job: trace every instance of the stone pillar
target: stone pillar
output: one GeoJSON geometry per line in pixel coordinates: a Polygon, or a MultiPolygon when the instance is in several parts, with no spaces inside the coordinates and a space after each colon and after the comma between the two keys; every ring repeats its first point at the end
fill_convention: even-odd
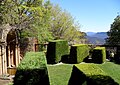
{"type": "Polygon", "coordinates": [[[8,67],[11,67],[10,56],[10,46],[8,44],[8,57],[7,55],[8,59],[8,67]]]}
{"type": "Polygon", "coordinates": [[[2,48],[2,68],[3,72],[2,70],[3,74],[7,74],[7,65],[6,52],[6,45],[3,45],[2,48]]]}
{"type": "Polygon", "coordinates": [[[20,49],[19,44],[17,48],[18,48],[18,64],[19,64],[22,58],[20,55],[20,49]]]}
{"type": "Polygon", "coordinates": [[[6,45],[4,45],[4,58],[5,60],[4,61],[5,65],[4,63],[5,67],[5,74],[7,74],[7,62],[6,51],[6,45]]]}
{"type": "Polygon", "coordinates": [[[2,45],[2,75],[4,72],[4,47],[2,45]]]}
{"type": "Polygon", "coordinates": [[[15,57],[16,65],[17,68],[18,66],[18,60],[19,62],[18,58],[19,60],[18,55],[18,45],[16,45],[15,50],[15,55],[16,59],[15,57]]]}
{"type": "Polygon", "coordinates": [[[1,53],[2,49],[2,46],[0,44],[0,75],[2,75],[2,51],[1,53]]]}

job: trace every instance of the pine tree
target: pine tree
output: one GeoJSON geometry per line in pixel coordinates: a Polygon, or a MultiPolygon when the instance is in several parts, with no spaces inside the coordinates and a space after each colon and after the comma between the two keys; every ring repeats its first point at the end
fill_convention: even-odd
{"type": "Polygon", "coordinates": [[[110,31],[107,32],[108,38],[106,40],[106,44],[111,45],[120,45],[120,15],[118,15],[114,20],[114,21],[111,25],[110,31]]]}

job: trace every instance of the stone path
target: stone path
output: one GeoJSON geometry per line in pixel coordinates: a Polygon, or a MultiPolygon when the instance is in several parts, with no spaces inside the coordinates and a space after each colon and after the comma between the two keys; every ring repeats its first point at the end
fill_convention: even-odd
{"type": "Polygon", "coordinates": [[[13,82],[13,80],[14,76],[10,76],[8,77],[0,77],[0,85],[8,85],[13,82]]]}
{"type": "Polygon", "coordinates": [[[11,80],[6,80],[0,79],[0,85],[8,85],[13,81],[11,80]]]}

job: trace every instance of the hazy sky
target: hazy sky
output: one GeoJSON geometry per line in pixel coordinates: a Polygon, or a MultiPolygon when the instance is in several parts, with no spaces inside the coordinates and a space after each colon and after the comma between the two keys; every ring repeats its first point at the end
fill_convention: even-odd
{"type": "Polygon", "coordinates": [[[60,8],[61,6],[63,10],[65,9],[70,13],[71,13],[72,16],[76,18],[75,19],[79,21],[80,25],[81,25],[80,30],[84,32],[105,32],[109,30],[110,30],[110,24],[112,24],[114,20],[114,18],[118,15],[118,11],[120,15],[120,0],[51,0],[51,2],[55,4],[59,4],[60,8]]]}

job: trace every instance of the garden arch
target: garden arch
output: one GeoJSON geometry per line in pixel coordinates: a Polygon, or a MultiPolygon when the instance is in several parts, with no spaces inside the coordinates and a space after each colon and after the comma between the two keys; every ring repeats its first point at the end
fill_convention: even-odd
{"type": "Polygon", "coordinates": [[[0,75],[7,74],[11,74],[9,70],[13,68],[16,68],[20,62],[20,53],[17,37],[16,32],[14,28],[13,28],[8,24],[7,24],[3,26],[2,27],[0,30],[0,36],[1,34],[0,39],[0,75]]]}

